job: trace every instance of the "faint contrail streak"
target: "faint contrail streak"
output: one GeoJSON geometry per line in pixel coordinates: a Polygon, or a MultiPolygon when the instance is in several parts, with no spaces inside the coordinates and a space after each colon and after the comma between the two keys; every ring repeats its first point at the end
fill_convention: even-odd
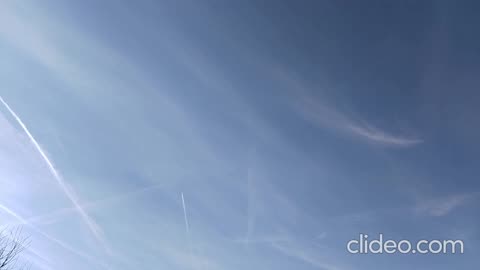
{"type": "MultiPolygon", "coordinates": [[[[82,209],[96,209],[99,207],[105,206],[136,196],[159,188],[163,186],[158,184],[156,185],[148,186],[143,188],[125,193],[102,199],[97,201],[87,202],[81,205],[82,209]]],[[[30,217],[25,221],[32,224],[48,224],[66,215],[77,212],[75,207],[64,208],[58,209],[49,213],[36,216],[30,217]]],[[[15,225],[14,223],[10,225],[15,225]]]]}
{"type": "Polygon", "coordinates": [[[187,214],[185,202],[183,192],[181,194],[183,210],[184,214],[184,217],[186,229],[187,234],[189,234],[189,226],[187,214]]]}
{"type": "Polygon", "coordinates": [[[13,110],[4,100],[0,95],[0,101],[5,107],[21,127],[28,137],[31,142],[34,146],[43,159],[47,165],[50,171],[61,188],[65,194],[72,203],[82,218],[96,238],[106,247],[102,235],[101,231],[97,224],[92,220],[80,205],[74,194],[71,192],[62,178],[55,168],[53,164],[43,150],[26,126],[17,114],[13,110]]]}
{"type": "Polygon", "coordinates": [[[192,267],[195,268],[196,268],[194,264],[192,263],[194,262],[193,257],[193,252],[192,245],[190,237],[189,229],[189,225],[187,215],[186,206],[183,193],[182,191],[181,196],[183,209],[185,225],[186,229],[186,235],[188,243],[190,259],[191,259],[192,267]]]}

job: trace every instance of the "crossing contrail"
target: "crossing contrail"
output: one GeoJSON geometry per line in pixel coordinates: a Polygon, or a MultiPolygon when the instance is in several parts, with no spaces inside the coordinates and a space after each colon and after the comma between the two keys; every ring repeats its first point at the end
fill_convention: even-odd
{"type": "Polygon", "coordinates": [[[0,95],[0,101],[16,121],[21,127],[28,137],[31,142],[47,165],[49,170],[54,177],[57,183],[68,198],[74,206],[75,208],[97,240],[100,241],[106,248],[105,242],[103,238],[101,230],[97,224],[91,219],[81,206],[78,201],[73,192],[69,189],[61,176],[55,168],[53,164],[48,157],[42,148],[30,132],[29,130],[18,115],[15,112],[4,100],[0,95]]]}

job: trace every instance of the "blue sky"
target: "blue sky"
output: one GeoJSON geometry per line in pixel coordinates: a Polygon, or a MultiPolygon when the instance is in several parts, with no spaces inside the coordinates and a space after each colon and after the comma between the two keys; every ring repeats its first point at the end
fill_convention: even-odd
{"type": "Polygon", "coordinates": [[[349,1],[123,1],[21,1],[5,0],[0,2],[0,95],[2,99],[0,122],[0,226],[7,227],[21,226],[32,242],[21,258],[30,262],[32,270],[69,269],[302,269],[344,270],[381,269],[470,269],[479,263],[480,236],[478,167],[479,106],[478,81],[480,39],[475,36],[479,7],[474,2],[424,1],[369,1],[360,3],[349,1]],[[348,255],[345,243],[362,233],[383,233],[394,239],[464,239],[466,255],[348,255]]]}

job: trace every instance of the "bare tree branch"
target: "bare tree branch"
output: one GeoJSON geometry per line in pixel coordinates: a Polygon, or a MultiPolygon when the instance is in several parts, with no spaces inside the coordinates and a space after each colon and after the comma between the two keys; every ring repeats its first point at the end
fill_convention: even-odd
{"type": "Polygon", "coordinates": [[[20,227],[14,230],[7,232],[5,229],[0,231],[0,270],[14,270],[19,254],[27,247],[29,243],[29,239],[22,236],[22,231],[20,227]]]}

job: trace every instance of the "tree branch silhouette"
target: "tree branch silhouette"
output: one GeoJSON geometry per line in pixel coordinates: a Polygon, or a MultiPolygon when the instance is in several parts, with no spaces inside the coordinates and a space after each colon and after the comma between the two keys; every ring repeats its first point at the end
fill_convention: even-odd
{"type": "Polygon", "coordinates": [[[22,229],[16,229],[12,231],[8,231],[4,229],[0,231],[0,270],[10,270],[17,269],[16,266],[17,260],[20,253],[25,250],[29,243],[29,239],[22,236],[22,229]]]}

